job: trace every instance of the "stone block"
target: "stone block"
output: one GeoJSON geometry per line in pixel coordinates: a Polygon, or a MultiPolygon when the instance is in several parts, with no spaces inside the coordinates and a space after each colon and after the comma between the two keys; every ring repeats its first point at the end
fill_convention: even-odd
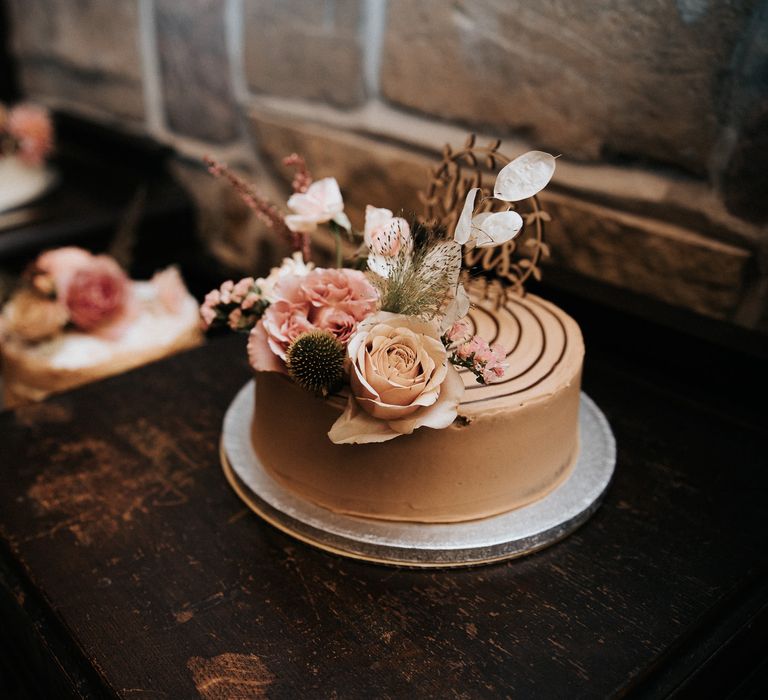
{"type": "Polygon", "coordinates": [[[360,231],[363,227],[365,206],[369,204],[389,208],[396,212],[402,211],[406,217],[423,209],[417,193],[427,184],[429,168],[435,163],[428,158],[396,146],[380,142],[345,131],[340,131],[305,122],[291,120],[262,113],[252,113],[251,124],[257,145],[263,157],[289,182],[291,173],[282,166],[282,158],[295,152],[304,156],[315,179],[335,177],[341,188],[345,203],[345,208],[355,228],[360,231]]]}
{"type": "Polygon", "coordinates": [[[576,159],[596,159],[606,156],[651,159],[680,166],[700,174],[706,171],[730,83],[732,61],[756,4],[755,0],[713,3],[702,0],[659,0],[651,4],[601,0],[585,3],[544,0],[534,3],[517,0],[502,3],[491,0],[460,0],[456,2],[391,0],[388,9],[381,74],[383,96],[393,103],[444,119],[457,120],[502,134],[519,133],[542,146],[576,159]]]}
{"type": "Polygon", "coordinates": [[[547,240],[551,246],[552,256],[548,264],[568,269],[591,278],[709,316],[726,319],[734,316],[742,299],[753,259],[750,251],[740,247],[715,241],[690,230],[653,219],[626,213],[545,190],[540,196],[544,208],[553,218],[547,226],[547,240]]]}
{"type": "Polygon", "coordinates": [[[252,90],[277,96],[301,98],[326,102],[341,107],[350,107],[360,104],[364,99],[363,57],[359,32],[364,4],[353,0],[319,0],[309,3],[303,0],[263,0],[245,3],[245,67],[248,84],[252,90]]]}
{"type": "Polygon", "coordinates": [[[197,139],[214,142],[233,141],[239,134],[238,113],[233,95],[230,66],[227,53],[224,20],[224,3],[219,0],[190,0],[180,3],[175,0],[156,0],[156,23],[165,116],[168,127],[174,132],[197,139]]]}
{"type": "MultiPolygon", "coordinates": [[[[557,193],[553,188],[542,193],[543,206],[554,218],[547,226],[547,238],[552,248],[552,257],[546,265],[558,267],[712,317],[733,318],[742,299],[754,260],[750,251],[739,246],[718,242],[693,230],[584,201],[576,197],[557,193]]],[[[295,121],[269,113],[256,112],[251,115],[253,132],[265,160],[280,171],[283,156],[292,152],[303,153],[316,177],[333,176],[339,181],[353,225],[361,230],[365,204],[371,204],[409,212],[421,212],[418,194],[426,186],[429,170],[438,159],[405,148],[305,121],[295,121]]]]}
{"type": "Polygon", "coordinates": [[[139,9],[137,0],[10,0],[12,50],[16,56],[23,92],[31,98],[52,98],[57,101],[105,112],[119,118],[136,121],[144,118],[144,103],[142,81],[142,65],[139,50],[139,9]]]}

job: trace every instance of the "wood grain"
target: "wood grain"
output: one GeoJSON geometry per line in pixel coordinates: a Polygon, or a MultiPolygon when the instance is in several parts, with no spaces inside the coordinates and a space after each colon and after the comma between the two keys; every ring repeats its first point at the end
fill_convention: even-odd
{"type": "Polygon", "coordinates": [[[605,316],[583,314],[589,356],[584,386],[609,418],[618,441],[618,466],[605,503],[591,521],[562,543],[523,559],[469,570],[421,571],[383,567],[335,557],[293,540],[253,516],[228,487],[218,464],[218,443],[224,410],[248,376],[242,338],[216,339],[206,347],[0,417],[2,468],[0,472],[0,597],[14,616],[2,635],[6,647],[25,637],[25,649],[42,648],[37,661],[28,653],[18,662],[34,668],[39,682],[55,679],[75,694],[131,698],[318,697],[602,697],[632,693],[662,695],[696,682],[708,668],[755,668],[765,647],[768,555],[765,505],[768,488],[762,415],[745,403],[741,413],[724,411],[734,396],[715,393],[703,402],[691,376],[672,364],[659,366],[647,351],[644,368],[635,362],[642,349],[618,354],[615,337],[605,335],[605,316]]]}

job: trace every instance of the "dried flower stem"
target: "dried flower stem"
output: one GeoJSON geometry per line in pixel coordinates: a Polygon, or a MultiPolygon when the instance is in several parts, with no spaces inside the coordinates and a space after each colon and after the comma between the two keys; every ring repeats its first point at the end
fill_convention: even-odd
{"type": "Polygon", "coordinates": [[[209,156],[205,156],[204,161],[210,173],[216,177],[223,177],[228,180],[245,204],[254,211],[257,217],[266,225],[285,238],[290,244],[293,250],[301,251],[305,260],[309,260],[309,238],[307,234],[292,231],[287,227],[283,216],[272,203],[263,196],[256,188],[234,173],[226,164],[220,163],[209,156]]]}

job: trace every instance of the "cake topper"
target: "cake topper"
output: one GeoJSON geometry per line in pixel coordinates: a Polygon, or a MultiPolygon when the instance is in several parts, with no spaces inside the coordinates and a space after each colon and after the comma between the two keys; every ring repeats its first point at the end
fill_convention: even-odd
{"type": "Polygon", "coordinates": [[[480,201],[475,218],[492,213],[518,212],[525,226],[511,238],[496,246],[464,246],[462,278],[476,296],[502,301],[509,293],[524,295],[526,282],[532,277],[541,280],[541,260],[549,255],[549,248],[545,240],[545,223],[552,219],[542,207],[536,194],[549,180],[554,170],[554,156],[535,150],[513,160],[499,151],[501,140],[494,140],[484,146],[477,143],[475,134],[470,134],[461,149],[455,150],[447,143],[443,149],[441,162],[431,170],[431,180],[425,191],[419,194],[425,210],[419,220],[426,225],[454,231],[458,225],[469,193],[479,188],[480,201]],[[490,175],[502,166],[494,186],[490,175]]]}

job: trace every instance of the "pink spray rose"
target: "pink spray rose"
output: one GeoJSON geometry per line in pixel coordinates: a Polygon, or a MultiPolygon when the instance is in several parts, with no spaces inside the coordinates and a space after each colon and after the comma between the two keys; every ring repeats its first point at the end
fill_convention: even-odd
{"type": "Polygon", "coordinates": [[[96,256],[88,266],[78,270],[69,282],[66,295],[66,302],[72,323],[83,330],[89,331],[117,320],[125,310],[129,296],[129,280],[117,263],[107,256],[96,256]]]}

